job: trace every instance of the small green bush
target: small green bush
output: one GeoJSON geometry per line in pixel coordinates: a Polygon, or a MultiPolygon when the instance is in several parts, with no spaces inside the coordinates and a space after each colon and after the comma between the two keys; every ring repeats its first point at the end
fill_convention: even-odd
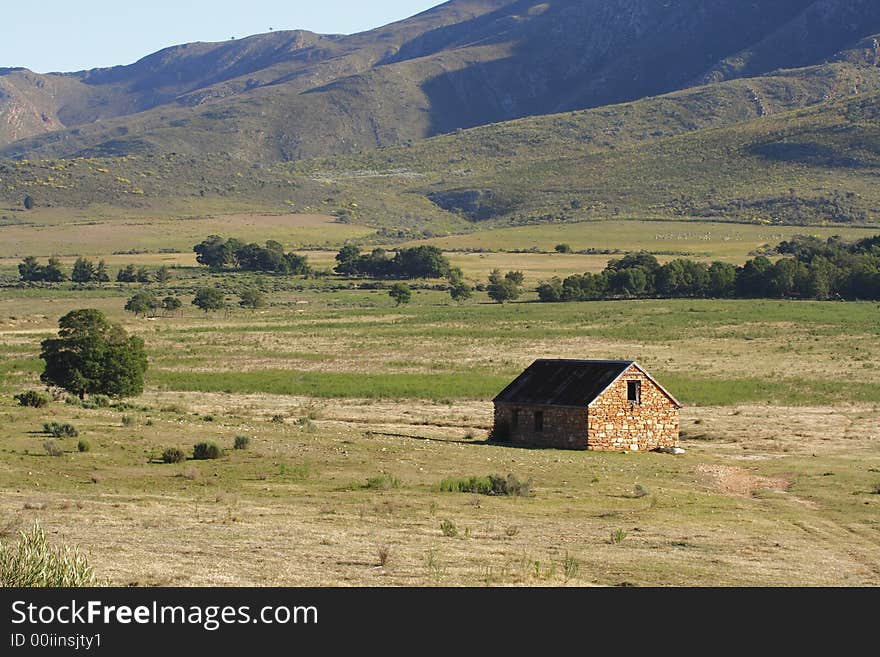
{"type": "Polygon", "coordinates": [[[193,460],[208,460],[221,458],[223,455],[223,451],[216,443],[202,442],[194,446],[193,453],[193,460]]]}
{"type": "Polygon", "coordinates": [[[43,444],[44,449],[48,455],[54,457],[58,457],[63,456],[64,452],[55,442],[51,440],[46,440],[43,444]]]}
{"type": "Polygon", "coordinates": [[[235,437],[234,442],[234,450],[244,450],[248,448],[251,440],[249,436],[244,435],[240,435],[235,437]]]}
{"type": "Polygon", "coordinates": [[[71,424],[67,423],[59,423],[54,421],[52,422],[47,422],[43,424],[43,431],[57,438],[73,437],[77,437],[79,434],[78,430],[71,424]]]}
{"type": "Polygon", "coordinates": [[[41,408],[47,405],[52,400],[47,394],[32,390],[29,390],[14,396],[20,406],[27,407],[41,408]]]}
{"type": "Polygon", "coordinates": [[[640,484],[635,484],[633,492],[633,496],[636,498],[642,498],[650,495],[650,491],[647,488],[640,484]]]}
{"type": "Polygon", "coordinates": [[[393,488],[397,488],[401,485],[399,479],[390,475],[382,474],[381,475],[375,476],[368,479],[363,488],[375,490],[388,490],[393,488]]]}
{"type": "Polygon", "coordinates": [[[80,440],[77,445],[77,450],[81,453],[89,452],[91,448],[89,442],[84,440],[80,440]]]}
{"type": "Polygon", "coordinates": [[[111,404],[111,400],[109,396],[102,394],[95,394],[90,397],[90,401],[98,408],[108,408],[111,404]]]}
{"type": "Polygon", "coordinates": [[[532,480],[522,481],[512,474],[505,476],[494,474],[486,477],[448,478],[441,481],[440,486],[441,492],[456,492],[503,496],[521,496],[526,497],[531,496],[532,480]]]}
{"type": "Polygon", "coordinates": [[[566,554],[563,560],[563,573],[566,581],[575,578],[579,573],[580,567],[580,563],[577,559],[566,553],[566,554]]]}
{"type": "Polygon", "coordinates": [[[458,534],[458,529],[454,522],[450,520],[442,520],[440,527],[443,536],[448,537],[456,537],[458,534]]]}
{"type": "Polygon", "coordinates": [[[129,415],[123,415],[121,418],[121,422],[123,426],[131,426],[135,421],[133,417],[129,415]]]}
{"type": "Polygon", "coordinates": [[[184,452],[178,448],[168,448],[163,452],[162,459],[164,463],[177,463],[185,461],[186,457],[184,452]]]}
{"type": "Polygon", "coordinates": [[[67,546],[61,547],[50,546],[42,529],[36,523],[30,532],[21,532],[17,545],[0,541],[0,587],[81,587],[94,586],[96,582],[93,570],[86,558],[75,549],[67,546]]]}

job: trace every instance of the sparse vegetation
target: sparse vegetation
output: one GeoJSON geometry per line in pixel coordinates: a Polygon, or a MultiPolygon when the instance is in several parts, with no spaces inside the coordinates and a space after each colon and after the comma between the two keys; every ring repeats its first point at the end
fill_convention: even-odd
{"type": "Polygon", "coordinates": [[[441,522],[440,527],[442,535],[446,537],[453,537],[451,538],[458,537],[459,531],[456,525],[453,521],[447,519],[442,521],[441,522]]]}
{"type": "Polygon", "coordinates": [[[245,450],[249,447],[251,440],[250,436],[244,435],[239,435],[234,438],[234,450],[245,450]]]}

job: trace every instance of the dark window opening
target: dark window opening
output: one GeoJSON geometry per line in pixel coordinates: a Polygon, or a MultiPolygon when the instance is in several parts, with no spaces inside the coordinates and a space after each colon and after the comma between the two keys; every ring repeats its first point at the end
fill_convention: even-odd
{"type": "Polygon", "coordinates": [[[627,381],[627,401],[634,404],[640,404],[641,400],[641,381],[627,381]]]}
{"type": "Polygon", "coordinates": [[[542,432],[544,427],[544,416],[543,411],[536,411],[534,415],[535,431],[538,432],[542,432]]]}
{"type": "Polygon", "coordinates": [[[515,430],[516,429],[518,428],[518,424],[519,412],[518,410],[513,410],[511,414],[511,428],[515,430]]]}

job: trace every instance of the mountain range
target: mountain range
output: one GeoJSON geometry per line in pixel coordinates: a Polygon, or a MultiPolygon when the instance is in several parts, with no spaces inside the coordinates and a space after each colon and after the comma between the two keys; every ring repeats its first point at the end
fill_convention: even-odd
{"type": "Polygon", "coordinates": [[[194,154],[224,153],[254,162],[286,161],[398,145],[466,128],[522,118],[601,107],[737,79],[757,79],[757,87],[738,101],[740,113],[766,112],[813,104],[875,88],[880,50],[880,3],[871,0],[554,0],[453,0],[406,20],[353,36],[321,35],[303,31],[280,31],[219,43],[194,43],[167,48],[128,66],[43,75],[19,68],[0,69],[0,155],[12,158],[93,157],[172,152],[194,154]],[[766,103],[759,79],[782,71],[797,83],[788,96],[766,103]]]}

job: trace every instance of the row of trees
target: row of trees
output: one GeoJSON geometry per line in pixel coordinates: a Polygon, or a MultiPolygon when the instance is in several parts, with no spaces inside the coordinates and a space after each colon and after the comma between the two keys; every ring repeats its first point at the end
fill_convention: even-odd
{"type": "Polygon", "coordinates": [[[405,279],[454,277],[455,273],[448,260],[439,248],[432,246],[421,246],[398,249],[392,257],[386,250],[380,248],[374,249],[368,254],[362,254],[360,247],[353,245],[346,245],[337,253],[335,271],[341,275],[373,278],[378,279],[405,279]]]}
{"type": "Polygon", "coordinates": [[[276,241],[268,240],[264,246],[254,243],[245,243],[234,238],[224,238],[214,234],[193,247],[198,262],[215,270],[236,269],[244,271],[270,272],[297,275],[307,275],[310,271],[306,257],[293,253],[285,253],[282,245],[276,241]]]}
{"type": "Polygon", "coordinates": [[[708,297],[836,299],[880,299],[880,236],[847,244],[838,238],[821,239],[809,237],[800,237],[777,246],[777,252],[786,256],[774,262],[764,256],[757,256],[739,267],[723,262],[703,263],[680,258],[661,266],[654,256],[644,253],[628,255],[618,260],[611,260],[602,272],[595,274],[588,273],[543,282],[536,288],[541,302],[577,301],[618,298],[669,297],[708,297]]]}
{"type": "MultiPolygon", "coordinates": [[[[176,296],[167,296],[161,299],[149,291],[143,290],[138,292],[128,299],[124,309],[137,315],[154,316],[159,312],[168,313],[174,313],[182,307],[182,301],[176,296]]],[[[206,313],[227,309],[226,295],[222,290],[215,288],[198,288],[195,293],[192,304],[206,313]]],[[[266,296],[263,292],[255,288],[245,288],[238,293],[240,307],[255,310],[267,306],[266,296]]]]}
{"type": "MultiPolygon", "coordinates": [[[[105,261],[100,259],[97,263],[89,259],[80,256],[75,262],[69,276],[63,268],[59,259],[53,257],[48,259],[48,264],[42,265],[34,256],[27,256],[18,266],[20,280],[24,282],[62,282],[68,279],[76,283],[105,283],[111,280],[105,261]]],[[[169,268],[163,265],[154,271],[142,266],[137,268],[134,264],[128,264],[117,272],[116,278],[117,282],[137,282],[144,283],[155,282],[164,283],[171,279],[171,272],[169,268]]]]}

